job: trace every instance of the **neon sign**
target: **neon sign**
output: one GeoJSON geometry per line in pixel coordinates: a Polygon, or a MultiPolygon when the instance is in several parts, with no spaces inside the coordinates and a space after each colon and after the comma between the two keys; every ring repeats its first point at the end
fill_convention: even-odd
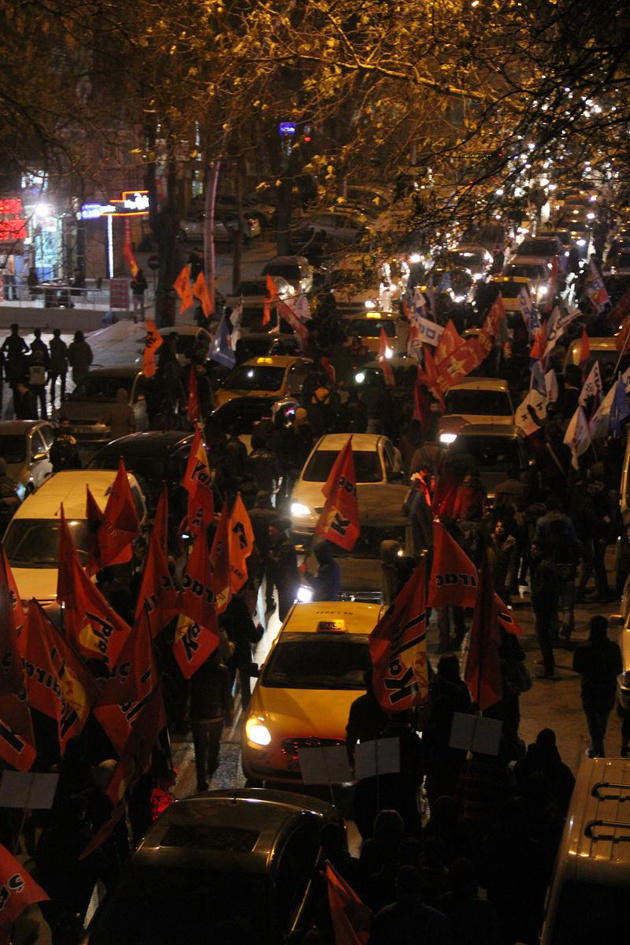
{"type": "Polygon", "coordinates": [[[27,238],[27,234],[26,221],[24,217],[23,203],[20,198],[0,198],[0,242],[11,241],[27,238]]]}
{"type": "Polygon", "coordinates": [[[82,205],[80,213],[80,219],[96,219],[103,217],[148,215],[150,202],[148,191],[123,191],[120,199],[112,198],[108,203],[91,203],[82,205]]]}

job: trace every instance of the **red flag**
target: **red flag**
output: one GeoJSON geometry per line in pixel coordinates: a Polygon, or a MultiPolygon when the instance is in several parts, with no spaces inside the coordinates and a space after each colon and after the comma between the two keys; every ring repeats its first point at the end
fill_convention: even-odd
{"type": "Polygon", "coordinates": [[[26,693],[23,689],[19,695],[11,693],[0,697],[0,757],[11,767],[20,771],[29,771],[35,761],[36,755],[35,741],[30,711],[26,701],[26,693]]]}
{"type": "Polygon", "coordinates": [[[378,359],[381,365],[385,378],[386,384],[391,387],[395,386],[395,379],[391,367],[386,360],[390,357],[392,349],[389,347],[388,340],[384,327],[382,325],[380,331],[379,344],[378,359]]]}
{"type": "Polygon", "coordinates": [[[103,568],[101,560],[100,536],[103,525],[104,515],[98,504],[94,498],[88,485],[86,483],[86,512],[88,535],[88,557],[86,567],[87,574],[93,575],[103,568]]]}
{"type": "Polygon", "coordinates": [[[25,909],[33,903],[48,901],[50,897],[46,893],[31,877],[24,867],[5,847],[0,845],[0,928],[4,929],[16,921],[25,909]]]}
{"type": "Polygon", "coordinates": [[[131,560],[133,542],[140,532],[139,520],[123,459],[121,457],[116,477],[113,483],[103,515],[103,520],[98,534],[99,540],[101,568],[109,565],[126,563],[131,560]]]}
{"type": "Polygon", "coordinates": [[[424,371],[418,371],[419,376],[437,400],[442,410],[444,410],[445,406],[442,392],[438,383],[438,373],[429,345],[423,345],[424,371]]]}
{"type": "Polygon", "coordinates": [[[73,562],[76,557],[76,552],[73,540],[70,533],[65,516],[63,503],[61,503],[60,513],[58,559],[57,600],[60,604],[71,600],[73,589],[73,562]]]}
{"type": "Polygon", "coordinates": [[[497,613],[497,618],[500,625],[508,632],[518,636],[522,635],[523,631],[516,619],[513,611],[507,607],[495,591],[494,598],[494,602],[497,613]]]}
{"type": "Polygon", "coordinates": [[[582,337],[581,338],[579,364],[582,368],[590,358],[591,354],[589,339],[586,331],[586,327],[583,327],[582,337]]]}
{"type": "Polygon", "coordinates": [[[200,409],[198,396],[196,370],[196,366],[193,362],[190,367],[189,376],[188,414],[191,423],[196,424],[200,419],[200,409]]]}
{"type": "Polygon", "coordinates": [[[275,283],[270,275],[266,275],[267,296],[264,301],[262,325],[263,327],[269,323],[271,316],[271,305],[278,299],[278,293],[275,283]]]}
{"type": "Polygon", "coordinates": [[[160,348],[163,343],[163,339],[157,330],[155,323],[152,319],[146,319],[146,333],[145,345],[143,353],[143,374],[145,378],[150,378],[154,376],[156,372],[155,353],[160,348]]]}
{"type": "Polygon", "coordinates": [[[132,629],[109,678],[102,682],[98,705],[119,705],[136,702],[145,697],[153,688],[156,682],[156,673],[151,642],[151,634],[149,622],[141,616],[132,629]]]}
{"type": "Polygon", "coordinates": [[[403,712],[428,700],[428,670],[426,650],[426,559],[423,555],[420,563],[398,595],[393,605],[380,620],[370,635],[369,646],[373,669],[372,682],[374,693],[382,709],[389,713],[403,712]]]}
{"type": "Polygon", "coordinates": [[[466,341],[440,363],[436,378],[437,384],[442,393],[446,393],[450,388],[469,374],[485,360],[486,353],[483,347],[475,337],[466,341]]]}
{"type": "Polygon", "coordinates": [[[449,319],[443,331],[435,351],[434,362],[437,367],[453,352],[463,345],[464,341],[458,333],[452,320],[449,319]]]}
{"type": "Polygon", "coordinates": [[[254,543],[254,536],[250,519],[239,492],[233,504],[229,518],[228,537],[229,547],[230,583],[231,594],[236,594],[244,585],[247,581],[248,577],[247,558],[252,554],[254,543]]]}
{"type": "Polygon", "coordinates": [[[441,523],[433,521],[433,558],[428,588],[428,606],[433,607],[456,606],[474,607],[477,599],[478,583],[477,571],[474,564],[441,523]]]}
{"type": "Polygon", "coordinates": [[[492,582],[489,552],[485,550],[479,575],[478,597],[474,612],[470,633],[470,640],[464,676],[474,700],[482,711],[488,709],[502,698],[502,685],[499,650],[501,642],[495,597],[492,582]]]}
{"type": "Polygon", "coordinates": [[[210,525],[214,518],[214,504],[212,486],[212,478],[202,434],[197,426],[182,484],[189,494],[188,503],[188,525],[189,533],[194,537],[210,525]]]}
{"type": "Polygon", "coordinates": [[[367,945],[370,936],[369,932],[370,926],[371,912],[362,902],[355,892],[337,872],[331,863],[327,861],[325,871],[327,883],[329,906],[333,928],[335,945],[367,945]]]}
{"type": "Polygon", "coordinates": [[[190,283],[188,266],[184,266],[173,284],[175,289],[181,300],[180,311],[183,312],[194,305],[194,299],[190,283]]]}
{"type": "Polygon", "coordinates": [[[29,705],[57,721],[60,749],[62,756],[69,740],[82,732],[98,695],[98,687],[90,672],[47,616],[38,601],[32,600],[29,605],[25,646],[25,666],[27,697],[29,705]]]}
{"type": "Polygon", "coordinates": [[[69,639],[78,646],[80,652],[86,657],[103,661],[110,670],[115,665],[130,632],[130,628],[109,605],[94,583],[90,579],[79,563],[75,555],[72,565],[72,591],[68,598],[64,598],[67,630],[69,639]]]}
{"type": "Polygon", "coordinates": [[[118,823],[126,811],[126,805],[121,801],[113,810],[109,817],[98,829],[87,846],[78,857],[79,861],[83,860],[96,850],[110,837],[118,823]]]}
{"type": "Polygon", "coordinates": [[[272,277],[267,273],[266,280],[266,286],[269,298],[272,302],[278,295],[278,293],[276,285],[272,277]]]}
{"type": "Polygon", "coordinates": [[[167,518],[167,498],[166,487],[163,485],[148,548],[143,575],[139,591],[134,623],[138,624],[144,614],[152,637],[156,637],[160,632],[173,618],[177,612],[178,604],[178,595],[168,565],[164,532],[167,518]]]}
{"type": "Polygon", "coordinates": [[[23,671],[20,650],[20,638],[24,622],[24,615],[21,603],[6,554],[4,550],[0,545],[0,696],[10,693],[19,693],[23,686],[23,671]]]}
{"type": "Polygon", "coordinates": [[[201,302],[205,318],[209,320],[213,313],[214,309],[213,300],[208,288],[203,272],[200,271],[192,289],[193,295],[198,298],[201,302]]]}
{"type": "Polygon", "coordinates": [[[184,677],[189,679],[217,647],[219,639],[212,570],[205,533],[200,533],[195,540],[182,581],[181,604],[181,614],[176,628],[173,652],[184,677]]]}
{"type": "Polygon", "coordinates": [[[127,216],[124,220],[123,235],[123,256],[129,267],[132,278],[135,279],[138,273],[139,269],[133,250],[131,236],[131,226],[129,218],[127,216]]]}
{"type": "Polygon", "coordinates": [[[326,501],[315,530],[317,534],[349,551],[353,549],[360,532],[357,501],[356,479],[352,447],[352,437],[349,437],[334,463],[323,491],[326,501]]]}
{"type": "Polygon", "coordinates": [[[162,481],[160,496],[154,518],[152,531],[156,534],[165,557],[168,555],[168,495],[166,483],[162,481]]]}
{"type": "Polygon", "coordinates": [[[231,598],[230,538],[229,531],[230,525],[227,498],[223,505],[214,537],[211,552],[211,558],[213,570],[213,586],[215,597],[217,614],[220,615],[226,608],[231,598]]]}

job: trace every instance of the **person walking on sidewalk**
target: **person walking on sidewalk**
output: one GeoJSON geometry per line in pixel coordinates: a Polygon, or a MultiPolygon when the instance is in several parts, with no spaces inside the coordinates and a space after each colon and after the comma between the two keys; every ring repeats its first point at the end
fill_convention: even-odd
{"type": "Polygon", "coordinates": [[[140,312],[140,317],[141,321],[145,321],[145,300],[144,298],[148,285],[142,269],[139,268],[135,277],[131,282],[131,286],[133,301],[134,322],[138,322],[138,309],[140,312]]]}
{"type": "Polygon", "coordinates": [[[231,724],[233,707],[229,672],[222,659],[218,648],[203,664],[191,678],[190,699],[190,721],[193,738],[197,779],[197,790],[200,792],[208,789],[208,784],[219,764],[219,755],[223,726],[231,724]]]}
{"type": "Polygon", "coordinates": [[[535,630],[541,654],[543,669],[541,673],[537,673],[538,678],[547,679],[556,679],[553,645],[558,639],[559,624],[558,611],[560,600],[560,591],[559,580],[555,561],[550,554],[537,555],[538,550],[537,546],[532,546],[533,557],[532,568],[532,584],[531,603],[535,618],[535,630]]]}
{"type": "Polygon", "coordinates": [[[61,329],[55,328],[53,332],[53,337],[50,342],[50,349],[49,372],[51,405],[54,406],[57,380],[60,380],[60,402],[64,401],[66,394],[66,377],[68,369],[68,346],[61,338],[61,329]]]}
{"type": "Polygon", "coordinates": [[[590,619],[588,640],[577,647],[573,660],[573,669],[581,675],[581,698],[591,741],[591,746],[587,753],[590,758],[605,756],[604,741],[608,718],[615,702],[617,678],[623,668],[620,648],[617,643],[610,640],[607,635],[608,621],[604,615],[596,615],[590,619]]]}
{"type": "Polygon", "coordinates": [[[85,339],[83,331],[76,330],[73,341],[70,345],[68,351],[68,358],[72,371],[72,380],[77,387],[88,373],[93,360],[93,353],[91,347],[85,339]]]}

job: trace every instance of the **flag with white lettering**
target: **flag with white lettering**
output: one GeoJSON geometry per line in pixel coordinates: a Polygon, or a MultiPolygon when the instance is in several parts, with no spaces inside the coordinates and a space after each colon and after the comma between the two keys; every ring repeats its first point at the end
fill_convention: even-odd
{"type": "Polygon", "coordinates": [[[450,534],[442,523],[433,521],[433,557],[428,587],[428,606],[433,607],[455,606],[474,607],[477,597],[477,569],[472,561],[450,534]]]}
{"type": "Polygon", "coordinates": [[[182,484],[188,493],[188,532],[193,538],[209,526],[214,518],[214,503],[212,485],[212,476],[209,465],[206,449],[200,428],[196,427],[194,436],[182,484]]]}
{"type": "Polygon", "coordinates": [[[231,593],[236,594],[244,585],[248,578],[248,571],[247,560],[253,551],[254,543],[254,534],[249,516],[239,492],[236,497],[229,515],[228,532],[229,550],[230,584],[231,593]]]}
{"type": "Polygon", "coordinates": [[[591,439],[588,422],[582,406],[578,406],[572,417],[566,430],[563,442],[570,447],[572,455],[572,465],[576,470],[579,469],[579,456],[583,454],[591,445],[591,439]]]}
{"type": "Polygon", "coordinates": [[[373,667],[372,684],[374,694],[383,710],[389,713],[403,712],[427,701],[429,693],[426,641],[426,558],[423,556],[420,563],[398,595],[394,603],[378,623],[370,635],[369,646],[373,667]]]}
{"type": "Polygon", "coordinates": [[[0,845],[0,928],[2,938],[6,935],[11,938],[10,927],[28,907],[34,903],[50,900],[46,892],[36,883],[22,865],[4,846],[0,845]]]}
{"type": "Polygon", "coordinates": [[[352,437],[350,436],[334,462],[327,481],[322,490],[326,500],[315,530],[321,537],[349,551],[353,549],[360,532],[357,499],[356,478],[352,446],[352,437]]]}
{"type": "Polygon", "coordinates": [[[596,408],[599,403],[603,393],[603,387],[600,370],[599,362],[595,361],[582,387],[579,397],[578,402],[580,406],[585,407],[593,400],[596,408]]]}
{"type": "Polygon", "coordinates": [[[152,636],[156,637],[165,626],[172,620],[176,613],[179,599],[167,561],[166,531],[168,514],[166,486],[163,484],[153,527],[149,541],[148,550],[136,607],[135,618],[136,625],[144,614],[152,636]]]}
{"type": "Polygon", "coordinates": [[[175,632],[173,652],[182,673],[188,680],[218,646],[219,638],[212,569],[206,535],[203,531],[195,539],[182,581],[181,602],[181,611],[175,632]]]}

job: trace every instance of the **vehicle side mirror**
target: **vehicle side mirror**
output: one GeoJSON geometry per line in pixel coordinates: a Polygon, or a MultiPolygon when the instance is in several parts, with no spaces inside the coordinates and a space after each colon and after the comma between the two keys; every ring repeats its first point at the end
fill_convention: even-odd
{"type": "Polygon", "coordinates": [[[404,475],[402,470],[392,470],[388,477],[388,482],[399,482],[403,479],[403,475],[404,475]]]}
{"type": "Polygon", "coordinates": [[[249,673],[250,677],[258,678],[260,675],[260,668],[258,664],[254,662],[252,662],[249,667],[249,673]]]}
{"type": "Polygon", "coordinates": [[[38,452],[34,454],[32,458],[33,462],[40,461],[44,460],[48,458],[48,454],[45,452],[38,452]]]}

